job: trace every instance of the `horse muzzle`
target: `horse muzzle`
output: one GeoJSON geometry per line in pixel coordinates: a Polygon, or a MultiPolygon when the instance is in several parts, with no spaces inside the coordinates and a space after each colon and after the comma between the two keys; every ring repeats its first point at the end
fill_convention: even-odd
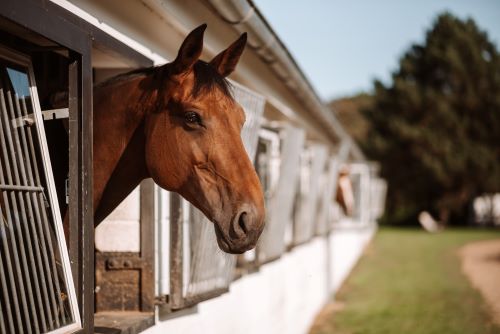
{"type": "Polygon", "coordinates": [[[215,230],[219,247],[225,252],[235,254],[241,254],[255,247],[264,227],[264,215],[260,213],[253,205],[242,204],[236,214],[230,219],[230,223],[226,225],[228,228],[221,228],[220,224],[215,221],[215,230]]]}

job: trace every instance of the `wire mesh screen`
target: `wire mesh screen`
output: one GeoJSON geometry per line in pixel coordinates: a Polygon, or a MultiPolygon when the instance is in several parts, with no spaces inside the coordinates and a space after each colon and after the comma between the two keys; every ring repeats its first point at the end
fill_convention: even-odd
{"type": "Polygon", "coordinates": [[[43,333],[66,327],[74,329],[79,326],[79,316],[75,308],[76,298],[72,284],[68,258],[66,253],[58,207],[45,140],[41,115],[35,89],[31,82],[28,67],[15,65],[0,59],[0,233],[0,333],[43,333]]]}
{"type": "Polygon", "coordinates": [[[300,196],[298,200],[298,207],[295,218],[294,227],[293,240],[294,244],[299,244],[308,241],[314,234],[318,209],[320,194],[324,180],[324,170],[328,152],[326,146],[317,144],[309,147],[306,152],[302,155],[303,161],[301,168],[302,170],[300,183],[301,187],[300,196]]]}
{"type": "Polygon", "coordinates": [[[190,205],[189,210],[190,232],[189,230],[190,246],[190,261],[189,280],[187,281],[186,296],[190,298],[199,295],[205,294],[209,292],[223,289],[228,287],[231,281],[236,261],[236,256],[225,253],[219,249],[216,238],[213,225],[204,215],[202,212],[190,205]]]}
{"type": "Polygon", "coordinates": [[[264,110],[265,98],[259,95],[245,87],[233,82],[233,95],[235,99],[243,108],[245,112],[246,118],[244,126],[241,135],[245,148],[251,161],[254,161],[257,148],[258,135],[262,120],[262,115],[264,110]]]}
{"type": "Polygon", "coordinates": [[[362,202],[362,188],[361,190],[362,182],[362,175],[359,173],[351,173],[350,176],[352,187],[354,198],[354,206],[353,215],[352,215],[355,220],[360,221],[362,218],[362,209],[363,211],[362,202]]]}
{"type": "Polygon", "coordinates": [[[265,227],[258,244],[257,249],[258,261],[262,263],[279,257],[283,252],[285,248],[285,233],[287,224],[290,224],[292,219],[293,206],[297,185],[297,180],[299,173],[299,160],[304,144],[305,134],[303,130],[292,127],[287,127],[281,132],[282,136],[281,151],[280,155],[281,161],[279,171],[279,177],[275,188],[270,198],[269,205],[267,209],[267,219],[265,227]]]}
{"type": "Polygon", "coordinates": [[[353,219],[360,222],[365,223],[369,223],[371,214],[370,199],[371,192],[370,189],[370,170],[369,165],[361,163],[350,164],[350,176],[354,198],[354,202],[353,219]]]}
{"type": "MultiPolygon", "coordinates": [[[[216,293],[227,288],[232,280],[236,263],[236,257],[221,251],[217,244],[213,223],[206,218],[203,213],[190,204],[189,207],[189,271],[188,278],[185,282],[185,297],[191,300],[202,300],[204,296],[208,298],[211,292],[216,293]]],[[[249,157],[253,161],[256,152],[258,137],[264,105],[265,101],[263,97],[238,84],[233,83],[233,95],[236,101],[244,108],[246,119],[241,135],[244,145],[249,157]]]]}
{"type": "Polygon", "coordinates": [[[331,158],[326,162],[327,168],[324,174],[324,180],[322,183],[323,185],[319,200],[318,215],[316,221],[316,229],[315,233],[319,235],[327,233],[330,229],[332,224],[333,215],[332,210],[332,206],[335,195],[339,163],[337,158],[331,158]]]}
{"type": "MultiPolygon", "coordinates": [[[[275,191],[276,186],[279,178],[280,158],[280,136],[278,131],[262,128],[259,132],[256,155],[254,164],[264,193],[264,199],[267,217],[269,217],[269,211],[272,195],[275,191]]],[[[238,257],[237,262],[238,269],[237,276],[245,271],[250,272],[256,270],[258,266],[258,261],[256,248],[252,250],[248,251],[238,257]]]]}

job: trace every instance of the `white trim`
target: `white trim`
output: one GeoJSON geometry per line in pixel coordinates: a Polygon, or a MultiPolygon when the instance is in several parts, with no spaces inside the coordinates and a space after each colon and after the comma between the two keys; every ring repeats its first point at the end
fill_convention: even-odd
{"type": "Polygon", "coordinates": [[[99,19],[93,16],[89,13],[85,11],[71,3],[65,0],[50,0],[50,1],[63,8],[69,11],[75,15],[88,22],[114,38],[125,44],[134,50],[140,53],[153,61],[155,65],[167,63],[167,59],[156,53],[144,45],[129,37],[103,22],[99,21],[99,19]]]}
{"type": "MultiPolygon", "coordinates": [[[[41,112],[44,120],[65,119],[69,118],[69,108],[60,108],[56,109],[45,110],[41,112]]],[[[14,128],[22,127],[33,122],[34,124],[35,120],[33,114],[30,114],[24,117],[19,117],[11,121],[14,128]]]]}
{"type": "Polygon", "coordinates": [[[60,108],[58,109],[54,109],[46,110],[42,111],[42,115],[44,120],[62,119],[69,118],[69,108],[60,108]]]}
{"type": "Polygon", "coordinates": [[[75,330],[81,328],[81,321],[71,267],[65,238],[62,219],[60,215],[60,211],[53,174],[47,171],[52,171],[50,157],[46,141],[46,137],[38,95],[31,61],[28,65],[29,73],[30,87],[37,131],[41,148],[41,156],[45,166],[44,170],[45,174],[51,207],[52,214],[54,218],[56,235],[58,248],[61,259],[64,265],[62,267],[65,279],[66,287],[68,294],[70,306],[75,323],[75,330]]]}

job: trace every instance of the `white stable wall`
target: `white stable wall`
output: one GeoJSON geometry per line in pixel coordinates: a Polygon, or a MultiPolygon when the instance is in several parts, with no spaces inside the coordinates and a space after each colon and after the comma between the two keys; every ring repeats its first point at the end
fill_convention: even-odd
{"type": "MultiPolygon", "coordinates": [[[[330,233],[329,244],[330,249],[329,253],[330,261],[330,287],[332,292],[337,292],[343,283],[347,278],[351,271],[358,261],[368,243],[370,242],[376,231],[377,227],[374,223],[372,224],[366,224],[362,227],[344,226],[336,228],[330,233]]],[[[352,222],[352,224],[359,224],[359,222],[352,222]]]]}
{"type": "Polygon", "coordinates": [[[102,252],[140,252],[140,189],[138,186],[101,224],[96,227],[95,232],[95,249],[102,252]]]}
{"type": "Polygon", "coordinates": [[[258,272],[243,277],[232,284],[229,293],[201,303],[191,309],[165,315],[159,312],[156,325],[143,332],[147,334],[162,334],[166,333],[187,334],[209,333],[224,334],[274,334],[296,334],[307,333],[316,315],[338,289],[357,261],[363,250],[375,232],[375,224],[358,228],[354,227],[335,230],[328,236],[315,238],[311,241],[295,248],[280,259],[262,266],[258,272]]]}

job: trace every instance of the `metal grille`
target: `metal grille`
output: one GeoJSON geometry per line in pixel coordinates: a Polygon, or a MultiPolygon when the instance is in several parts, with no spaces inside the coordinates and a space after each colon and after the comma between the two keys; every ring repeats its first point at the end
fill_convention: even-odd
{"type": "Polygon", "coordinates": [[[296,245],[307,241],[313,236],[315,228],[319,201],[321,191],[324,184],[324,170],[328,152],[326,146],[317,144],[309,147],[306,155],[301,157],[306,160],[302,165],[301,186],[301,192],[298,204],[298,210],[294,225],[294,231],[293,240],[296,245]]]}
{"type": "Polygon", "coordinates": [[[251,161],[254,161],[257,149],[258,136],[262,121],[262,115],[264,110],[265,98],[259,95],[245,87],[233,82],[232,81],[233,89],[233,95],[235,99],[243,108],[245,112],[246,118],[244,126],[241,135],[245,148],[251,161]]]}
{"type": "Polygon", "coordinates": [[[271,195],[267,212],[267,218],[266,225],[260,239],[257,247],[258,261],[262,263],[272,260],[280,256],[285,251],[285,235],[286,227],[290,225],[291,221],[299,171],[299,158],[303,148],[305,136],[304,131],[300,129],[292,127],[287,127],[282,132],[282,148],[280,154],[281,163],[279,169],[279,177],[275,188],[271,195]]]}
{"type": "Polygon", "coordinates": [[[189,279],[186,289],[186,297],[191,298],[197,295],[205,294],[211,291],[226,289],[232,280],[233,273],[236,259],[234,255],[228,254],[220,250],[217,243],[213,225],[201,212],[190,204],[189,213],[190,229],[189,234],[191,250],[189,279]]]}
{"type": "MultiPolygon", "coordinates": [[[[48,171],[50,167],[41,118],[36,92],[28,68],[0,59],[0,255],[0,333],[39,333],[60,330],[71,331],[80,327],[74,287],[69,282],[71,275],[66,250],[60,247],[64,243],[61,220],[55,218],[59,211],[52,179],[48,171]]],[[[1,49],[2,55],[8,51],[1,49]]]]}

